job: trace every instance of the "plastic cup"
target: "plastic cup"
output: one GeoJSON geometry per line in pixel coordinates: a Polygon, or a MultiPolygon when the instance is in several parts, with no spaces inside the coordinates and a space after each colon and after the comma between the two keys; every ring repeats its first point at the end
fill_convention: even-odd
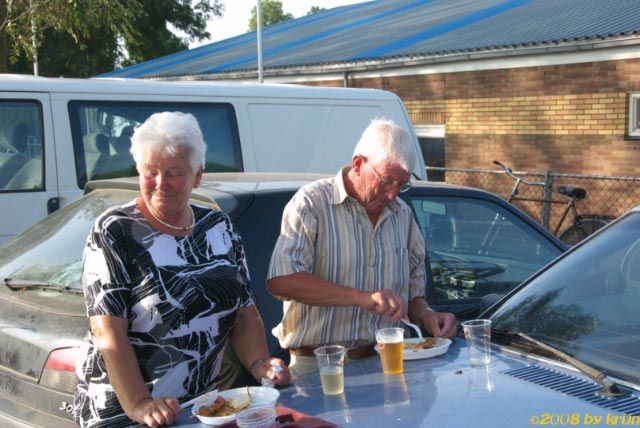
{"type": "Polygon", "coordinates": [[[468,346],[470,358],[470,364],[473,366],[485,365],[490,363],[491,359],[490,355],[491,333],[491,320],[485,319],[477,319],[463,322],[462,325],[464,333],[468,346]]]}
{"type": "Polygon", "coordinates": [[[403,364],[404,332],[403,328],[384,328],[376,331],[376,340],[379,353],[384,374],[399,374],[403,373],[403,364]]]}
{"type": "Polygon", "coordinates": [[[251,407],[238,413],[235,418],[236,424],[239,428],[276,428],[276,412],[274,406],[254,406],[256,407],[251,407]]]}
{"type": "Polygon", "coordinates": [[[323,393],[327,395],[335,395],[342,394],[344,390],[344,373],[343,369],[346,350],[344,346],[336,345],[330,345],[317,348],[314,352],[319,370],[322,385],[323,393]]]}

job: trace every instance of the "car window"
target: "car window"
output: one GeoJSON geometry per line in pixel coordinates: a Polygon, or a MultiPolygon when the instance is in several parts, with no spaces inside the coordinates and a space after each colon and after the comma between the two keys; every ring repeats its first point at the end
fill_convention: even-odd
{"type": "Polygon", "coordinates": [[[72,134],[76,166],[78,187],[83,188],[86,181],[91,180],[133,176],[137,174],[132,156],[129,152],[131,136],[135,127],[140,125],[153,113],[165,111],[179,111],[191,113],[196,117],[203,133],[204,140],[207,145],[205,172],[238,172],[243,170],[239,138],[235,113],[232,105],[227,103],[183,103],[74,101],[69,103],[69,111],[72,127],[72,134]]]}
{"type": "Polygon", "coordinates": [[[506,293],[560,254],[561,250],[534,228],[502,206],[486,200],[461,197],[431,196],[427,197],[413,196],[411,202],[421,231],[425,239],[432,279],[428,293],[431,303],[444,304],[463,299],[475,299],[491,293],[506,293]]]}
{"type": "MultiPolygon", "coordinates": [[[[0,248],[0,281],[9,278],[16,280],[34,281],[81,290],[81,278],[82,256],[88,234],[97,217],[110,207],[130,202],[139,195],[139,191],[127,190],[105,189],[94,191],[48,216],[43,220],[0,248]]],[[[196,197],[190,202],[211,209],[221,209],[214,201],[207,201],[196,197]]]]}
{"type": "Polygon", "coordinates": [[[0,101],[0,192],[23,191],[35,191],[44,190],[44,168],[41,105],[35,101],[24,101],[0,101]]]}
{"type": "Polygon", "coordinates": [[[87,236],[97,216],[111,206],[128,202],[136,198],[137,192],[129,191],[96,191],[85,197],[54,213],[24,233],[0,248],[0,279],[8,278],[43,282],[81,290],[81,259],[87,236]]]}
{"type": "Polygon", "coordinates": [[[635,382],[640,382],[640,310],[640,213],[635,213],[622,219],[612,227],[580,246],[536,277],[496,310],[492,317],[495,328],[506,331],[526,333],[610,374],[635,382]]]}
{"type": "MultiPolygon", "coordinates": [[[[6,278],[42,282],[57,286],[68,287],[72,289],[82,289],[81,282],[82,255],[88,234],[97,217],[108,208],[132,201],[139,193],[139,191],[106,189],[97,190],[50,215],[39,223],[0,248],[0,281],[6,278]]],[[[198,199],[190,202],[209,208],[220,209],[213,201],[209,202],[198,199]]]]}

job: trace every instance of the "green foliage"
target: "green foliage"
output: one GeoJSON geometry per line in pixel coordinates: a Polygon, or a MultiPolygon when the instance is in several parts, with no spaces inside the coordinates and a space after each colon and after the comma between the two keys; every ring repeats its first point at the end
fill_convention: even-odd
{"type": "MultiPolygon", "coordinates": [[[[33,55],[32,22],[34,27],[38,45],[38,58],[40,74],[50,76],[91,76],[111,70],[118,64],[132,64],[185,49],[191,40],[201,40],[209,37],[206,27],[207,21],[213,16],[222,16],[222,0],[13,0],[9,2],[0,0],[0,38],[5,34],[9,43],[9,70],[15,71],[30,72],[33,55]],[[168,24],[187,35],[184,41],[167,29],[168,24]],[[5,20],[3,14],[2,3],[8,6],[5,20]]],[[[0,51],[0,57],[7,58],[7,52],[0,51]]]]}
{"type": "Polygon", "coordinates": [[[222,16],[223,7],[220,0],[199,0],[190,2],[186,0],[137,0],[141,5],[141,13],[134,17],[134,25],[139,31],[124,35],[124,45],[129,54],[129,58],[123,62],[123,65],[130,65],[176,52],[188,48],[188,43],[193,40],[200,40],[211,37],[206,30],[207,21],[213,16],[222,16]],[[186,34],[187,38],[183,40],[170,31],[167,27],[167,23],[186,34]]]}
{"type": "Polygon", "coordinates": [[[326,8],[318,6],[312,6],[308,12],[307,12],[306,16],[312,15],[319,12],[326,10],[326,8]]]}
{"type": "MultiPolygon", "coordinates": [[[[281,1],[277,0],[261,0],[261,8],[262,26],[264,27],[292,19],[294,18],[292,14],[284,12],[281,1]]],[[[249,23],[249,31],[255,31],[257,28],[257,7],[253,6],[251,13],[251,17],[249,23]]]]}
{"type": "Polygon", "coordinates": [[[30,59],[33,55],[33,34],[39,37],[47,30],[63,33],[69,36],[81,51],[87,47],[84,41],[93,36],[92,32],[97,28],[112,32],[120,26],[126,26],[131,21],[127,18],[135,11],[136,3],[129,7],[118,1],[106,0],[15,0],[8,2],[4,2],[6,6],[6,16],[0,16],[0,32],[4,32],[9,42],[9,58],[11,62],[15,62],[19,56],[23,54],[30,59]]]}
{"type": "MultiPolygon", "coordinates": [[[[118,45],[115,37],[94,37],[81,39],[83,49],[78,49],[78,44],[68,33],[48,29],[43,32],[42,42],[39,47],[38,60],[40,75],[52,76],[87,77],[113,70],[115,62],[118,56],[118,45]]],[[[23,60],[22,64],[27,66],[23,69],[11,70],[18,64],[10,64],[10,70],[15,72],[32,73],[32,64],[23,60]]]]}

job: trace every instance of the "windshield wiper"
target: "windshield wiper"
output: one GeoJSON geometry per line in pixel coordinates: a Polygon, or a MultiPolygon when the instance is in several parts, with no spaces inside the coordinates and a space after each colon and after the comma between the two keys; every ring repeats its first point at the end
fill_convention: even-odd
{"type": "Polygon", "coordinates": [[[571,365],[603,387],[602,394],[611,397],[617,397],[629,394],[629,391],[623,389],[613,380],[601,371],[551,346],[537,340],[524,333],[498,330],[492,329],[492,335],[504,336],[511,341],[520,339],[535,347],[543,350],[562,360],[571,365]]]}
{"type": "Polygon", "coordinates": [[[72,294],[83,295],[83,291],[71,287],[30,280],[4,278],[4,284],[10,289],[14,291],[36,289],[38,290],[53,291],[72,294]]]}

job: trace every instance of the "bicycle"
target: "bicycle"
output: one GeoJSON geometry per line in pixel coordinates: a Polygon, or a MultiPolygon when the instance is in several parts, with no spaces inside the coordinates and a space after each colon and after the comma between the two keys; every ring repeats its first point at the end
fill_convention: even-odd
{"type": "Polygon", "coordinates": [[[545,204],[564,204],[565,206],[558,222],[553,230],[547,225],[551,232],[568,245],[574,245],[612,221],[615,217],[596,214],[579,214],[575,203],[586,198],[587,193],[584,188],[568,186],[559,186],[551,191],[563,195],[563,200],[554,199],[553,197],[548,198],[518,197],[520,183],[521,184],[544,187],[548,185],[544,182],[530,181],[514,174],[511,168],[506,166],[495,159],[493,163],[501,167],[507,175],[516,180],[507,201],[511,203],[514,201],[522,201],[539,202],[545,204]],[[567,218],[569,213],[571,213],[574,221],[565,229],[561,233],[560,231],[567,218]]]}

